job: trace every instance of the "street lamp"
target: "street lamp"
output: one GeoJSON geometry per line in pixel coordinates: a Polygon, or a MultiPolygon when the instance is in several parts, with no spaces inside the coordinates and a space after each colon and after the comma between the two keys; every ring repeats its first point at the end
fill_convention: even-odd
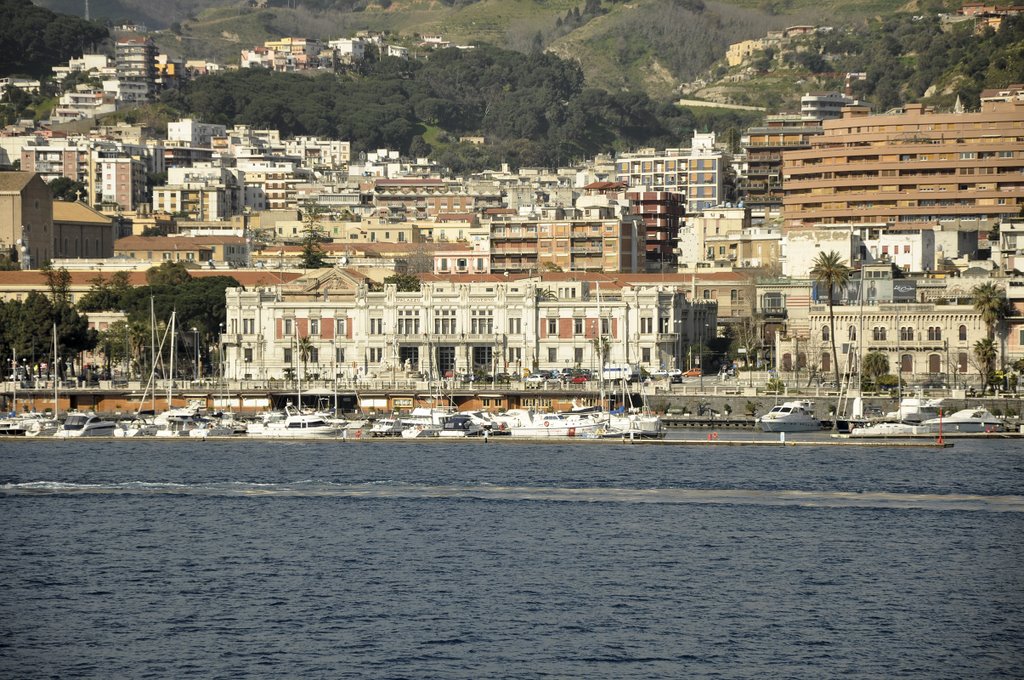
{"type": "Polygon", "coordinates": [[[201,374],[199,359],[199,342],[198,329],[192,326],[191,330],[193,334],[194,341],[195,361],[195,380],[199,380],[201,377],[200,372],[201,374]]]}

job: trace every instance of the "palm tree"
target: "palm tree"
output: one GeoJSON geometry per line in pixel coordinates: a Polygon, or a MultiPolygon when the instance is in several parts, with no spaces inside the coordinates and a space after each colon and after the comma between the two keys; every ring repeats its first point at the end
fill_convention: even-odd
{"type": "Polygon", "coordinates": [[[982,321],[986,325],[988,340],[994,340],[1000,323],[1007,315],[1007,301],[1004,291],[992,282],[987,282],[972,288],[972,299],[974,309],[980,313],[982,321]]]}
{"type": "Polygon", "coordinates": [[[313,348],[313,343],[307,335],[298,340],[298,351],[301,362],[302,360],[303,373],[302,371],[303,376],[307,376],[306,366],[312,354],[313,348]]]}
{"type": "Polygon", "coordinates": [[[835,339],[835,325],[833,305],[833,295],[837,289],[843,289],[850,280],[851,270],[835,250],[828,253],[821,252],[814,260],[811,275],[815,281],[827,287],[827,301],[829,313],[829,336],[835,373],[836,387],[840,386],[841,382],[838,358],[835,339]]]}
{"type": "Polygon", "coordinates": [[[974,357],[982,379],[982,395],[988,389],[990,378],[994,370],[996,355],[996,350],[994,342],[991,338],[986,338],[976,342],[973,348],[974,357]]]}
{"type": "Polygon", "coordinates": [[[884,353],[876,351],[872,351],[865,355],[862,364],[862,374],[870,379],[873,383],[877,383],[878,378],[888,373],[890,369],[888,356],[884,353]]]}

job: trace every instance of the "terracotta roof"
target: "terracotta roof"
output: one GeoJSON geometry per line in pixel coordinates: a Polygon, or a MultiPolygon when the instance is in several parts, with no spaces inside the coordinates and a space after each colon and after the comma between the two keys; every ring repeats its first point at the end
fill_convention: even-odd
{"type": "MultiPolygon", "coordinates": [[[[268,270],[220,270],[197,269],[188,271],[193,278],[204,278],[214,276],[227,276],[235,279],[244,286],[273,285],[293,280],[301,275],[299,272],[268,270]]],[[[46,287],[46,278],[42,270],[17,270],[13,271],[0,271],[0,287],[21,286],[33,286],[46,287]]],[[[70,271],[70,285],[74,287],[90,286],[99,277],[105,280],[110,280],[115,272],[79,271],[70,271]]],[[[128,271],[128,282],[135,287],[147,285],[146,271],[128,271]]]]}
{"type": "Polygon", "coordinates": [[[62,201],[55,200],[53,203],[53,222],[57,222],[92,223],[106,225],[108,226],[113,224],[113,220],[108,217],[84,204],[78,202],[62,201]]]}
{"type": "Polygon", "coordinates": [[[28,183],[33,178],[34,173],[19,171],[10,171],[6,172],[0,172],[0,192],[20,192],[28,183]]]}
{"type": "Polygon", "coordinates": [[[531,278],[529,274],[511,274],[507,276],[500,274],[459,274],[445,275],[429,273],[425,273],[416,275],[424,282],[436,282],[471,283],[502,282],[513,281],[531,278]]]}
{"type": "Polygon", "coordinates": [[[115,250],[135,249],[166,250],[192,250],[204,246],[231,244],[241,245],[245,243],[245,239],[241,237],[224,235],[226,236],[177,237],[173,236],[129,236],[118,239],[114,245],[115,250]]]}

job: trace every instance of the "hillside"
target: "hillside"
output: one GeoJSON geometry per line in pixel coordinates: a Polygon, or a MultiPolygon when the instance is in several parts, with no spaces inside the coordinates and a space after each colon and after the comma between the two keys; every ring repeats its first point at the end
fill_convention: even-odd
{"type": "MultiPolygon", "coordinates": [[[[284,0],[270,0],[267,8],[257,8],[242,0],[166,0],[157,4],[146,0],[90,0],[91,16],[143,21],[151,28],[170,29],[157,38],[161,48],[176,56],[237,63],[239,50],[284,35],[302,35],[327,39],[364,30],[389,32],[395,41],[415,46],[419,35],[437,33],[454,42],[465,44],[487,43],[524,52],[542,48],[579,62],[590,84],[614,90],[642,90],[659,99],[671,96],[679,85],[691,81],[721,58],[730,43],[757,37],[788,25],[852,22],[926,4],[932,11],[944,5],[942,1],[918,2],[901,0],[584,0],[284,0]]],[[[61,12],[82,13],[82,0],[38,0],[39,4],[61,12]]]]}

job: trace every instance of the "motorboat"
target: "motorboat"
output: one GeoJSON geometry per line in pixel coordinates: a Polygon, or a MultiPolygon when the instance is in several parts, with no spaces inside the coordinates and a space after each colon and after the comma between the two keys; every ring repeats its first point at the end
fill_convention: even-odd
{"type": "Polygon", "coordinates": [[[191,430],[201,425],[203,421],[199,413],[199,409],[197,405],[192,404],[185,407],[170,409],[161,413],[154,418],[154,423],[157,427],[156,437],[188,437],[191,430]]]}
{"type": "Polygon", "coordinates": [[[322,415],[311,413],[302,413],[288,405],[283,412],[272,412],[266,415],[259,421],[248,426],[246,434],[251,437],[258,438],[281,439],[332,438],[339,434],[339,429],[326,421],[322,415]]]}
{"type": "Polygon", "coordinates": [[[402,429],[400,434],[402,438],[428,438],[437,437],[441,431],[441,426],[437,425],[421,423],[407,425],[402,429]]]}
{"type": "Polygon", "coordinates": [[[490,424],[470,413],[461,413],[450,416],[446,419],[443,426],[438,435],[443,438],[448,438],[478,436],[483,435],[485,431],[490,429],[490,424]]]}
{"type": "Polygon", "coordinates": [[[652,439],[661,439],[665,437],[667,432],[663,422],[660,417],[652,413],[642,411],[638,409],[632,409],[625,412],[612,412],[607,416],[604,437],[618,437],[652,439]]]}
{"type": "Polygon", "coordinates": [[[526,412],[528,417],[517,420],[515,424],[508,428],[510,433],[513,437],[536,438],[596,436],[598,431],[603,425],[603,421],[590,414],[542,413],[526,412]]]}
{"type": "Polygon", "coordinates": [[[21,436],[25,436],[27,431],[26,424],[16,417],[4,418],[0,420],[0,437],[21,436]]]}
{"type": "Polygon", "coordinates": [[[82,414],[73,413],[68,415],[65,421],[53,436],[57,438],[100,437],[113,437],[118,425],[113,421],[104,419],[93,413],[82,414]]]}
{"type": "Polygon", "coordinates": [[[33,413],[29,413],[19,416],[19,419],[26,429],[25,436],[30,437],[48,437],[52,436],[57,432],[61,425],[57,419],[45,414],[33,413]]]}
{"type": "Polygon", "coordinates": [[[885,421],[914,424],[918,424],[928,419],[937,418],[944,399],[925,399],[917,397],[903,397],[896,411],[886,413],[883,417],[885,421]]]}
{"type": "Polygon", "coordinates": [[[849,434],[853,438],[874,438],[908,436],[923,434],[927,434],[928,430],[921,427],[922,422],[929,419],[938,417],[943,399],[924,399],[917,397],[906,397],[901,400],[896,411],[886,413],[881,421],[870,423],[865,423],[859,426],[851,428],[849,434]]]}
{"type": "Polygon", "coordinates": [[[404,428],[402,421],[398,418],[380,418],[373,422],[369,434],[373,437],[393,437],[400,436],[404,428]]]}
{"type": "Polygon", "coordinates": [[[983,408],[966,408],[946,416],[933,418],[923,421],[919,428],[922,434],[953,433],[992,433],[1003,432],[1007,429],[1005,421],[983,408]]]}
{"type": "Polygon", "coordinates": [[[802,400],[785,402],[775,406],[767,413],[759,417],[757,421],[763,432],[808,432],[822,429],[821,421],[814,415],[813,402],[802,400]]]}
{"type": "Polygon", "coordinates": [[[146,437],[155,436],[160,428],[150,417],[136,417],[129,421],[120,423],[114,434],[115,437],[125,438],[146,437]]]}

